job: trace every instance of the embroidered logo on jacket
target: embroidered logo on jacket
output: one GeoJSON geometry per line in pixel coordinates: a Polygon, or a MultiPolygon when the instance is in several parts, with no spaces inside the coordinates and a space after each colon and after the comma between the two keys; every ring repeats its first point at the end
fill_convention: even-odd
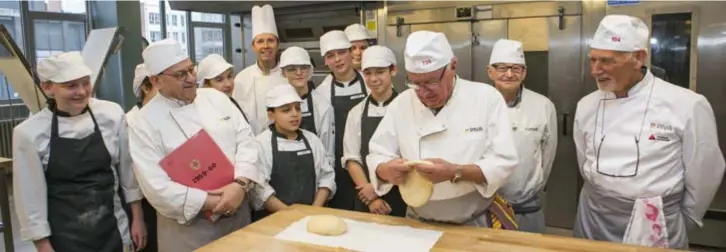
{"type": "Polygon", "coordinates": [[[483,131],[483,127],[479,126],[477,127],[472,127],[465,130],[465,133],[468,133],[479,132],[483,131]]]}
{"type": "Polygon", "coordinates": [[[668,137],[664,136],[656,136],[655,134],[651,134],[649,137],[649,140],[654,141],[670,141],[670,139],[668,137]]]}

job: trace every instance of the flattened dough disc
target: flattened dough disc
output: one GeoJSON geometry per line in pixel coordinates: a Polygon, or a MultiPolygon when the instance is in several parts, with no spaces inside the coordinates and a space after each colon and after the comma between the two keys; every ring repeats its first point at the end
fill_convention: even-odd
{"type": "MultiPolygon", "coordinates": [[[[433,192],[433,186],[432,182],[425,178],[417,170],[411,170],[408,174],[403,184],[399,185],[399,189],[404,202],[411,207],[419,207],[424,205],[427,203],[433,192]]],[[[433,165],[433,163],[423,160],[406,161],[405,165],[410,166],[421,164],[433,165]]]]}
{"type": "Polygon", "coordinates": [[[344,234],[347,230],[347,224],[339,217],[331,215],[318,215],[310,217],[307,223],[307,231],[315,234],[327,236],[338,236],[344,234]]]}

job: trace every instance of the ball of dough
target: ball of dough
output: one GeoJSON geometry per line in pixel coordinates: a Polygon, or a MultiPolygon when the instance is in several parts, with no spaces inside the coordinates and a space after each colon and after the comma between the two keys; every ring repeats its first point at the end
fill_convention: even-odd
{"type": "MultiPolygon", "coordinates": [[[[432,182],[425,178],[417,170],[411,170],[408,174],[403,184],[399,185],[399,190],[404,201],[408,205],[412,207],[419,207],[424,205],[427,203],[433,192],[433,186],[432,182]]],[[[415,160],[404,163],[409,166],[420,164],[433,165],[433,163],[425,160],[415,160]]]]}
{"type": "Polygon", "coordinates": [[[315,234],[327,236],[336,236],[344,234],[347,230],[347,224],[343,220],[343,219],[336,216],[330,215],[318,215],[310,217],[307,223],[307,231],[315,234]]]}

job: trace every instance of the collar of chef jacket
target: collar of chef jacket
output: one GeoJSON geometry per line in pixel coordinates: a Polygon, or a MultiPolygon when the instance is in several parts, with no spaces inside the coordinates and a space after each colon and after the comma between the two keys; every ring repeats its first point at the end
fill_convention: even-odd
{"type": "MultiPolygon", "coordinates": [[[[654,76],[652,74],[646,67],[642,67],[641,70],[643,72],[644,76],[642,80],[637,83],[627,92],[627,96],[621,98],[625,98],[630,97],[637,94],[642,91],[647,87],[651,85],[652,85],[654,76]]],[[[610,92],[603,92],[605,97],[604,99],[614,99],[615,97],[614,93],[610,92]]]]}
{"type": "Polygon", "coordinates": [[[520,85],[519,90],[518,88],[517,94],[515,98],[515,99],[510,102],[507,103],[507,106],[510,108],[512,108],[516,106],[520,103],[523,89],[523,85],[520,85]]]}

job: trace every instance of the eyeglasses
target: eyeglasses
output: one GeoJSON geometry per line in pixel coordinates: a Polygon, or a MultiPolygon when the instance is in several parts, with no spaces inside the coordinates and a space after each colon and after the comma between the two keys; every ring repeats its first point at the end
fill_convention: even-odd
{"type": "Polygon", "coordinates": [[[493,64],[492,66],[495,70],[496,71],[500,73],[505,73],[510,70],[512,71],[512,73],[518,74],[523,73],[526,68],[525,66],[519,65],[515,65],[509,66],[501,64],[493,64]]]}
{"type": "MultiPolygon", "coordinates": [[[[604,129],[605,107],[604,103],[609,100],[614,100],[618,98],[602,99],[599,101],[596,113],[595,123],[593,133],[593,146],[595,146],[595,133],[597,135],[598,123],[601,113],[603,119],[600,122],[600,131],[601,139],[595,152],[596,152],[596,173],[610,177],[616,177],[620,178],[637,176],[639,168],[640,154],[640,150],[639,145],[643,129],[649,106],[650,99],[652,94],[654,83],[650,83],[651,87],[649,95],[646,104],[641,123],[639,125],[639,131],[637,135],[633,136],[633,140],[635,145],[635,152],[636,156],[634,168],[630,168],[629,162],[624,165],[614,164],[617,166],[621,166],[620,169],[609,171],[600,168],[600,157],[603,144],[607,135],[603,133],[604,129]],[[602,113],[600,112],[602,106],[602,113]]],[[[616,153],[612,156],[626,156],[628,153],[622,153],[623,151],[630,152],[621,148],[616,148],[611,151],[616,153]]],[[[623,143],[626,140],[615,139],[621,141],[613,141],[623,143]]]]}
{"type": "Polygon", "coordinates": [[[444,75],[448,69],[448,63],[447,65],[443,67],[443,70],[437,81],[428,83],[421,83],[417,84],[413,83],[406,77],[406,85],[410,88],[415,90],[416,91],[420,91],[421,88],[424,88],[430,91],[433,90],[437,89],[439,85],[442,82],[444,75]]]}
{"type": "Polygon", "coordinates": [[[187,81],[187,78],[190,76],[196,77],[196,68],[193,66],[185,70],[183,70],[172,73],[165,73],[163,72],[159,75],[164,75],[169,76],[179,81],[187,81]]]}
{"type": "Polygon", "coordinates": [[[308,65],[291,65],[289,66],[282,67],[285,72],[291,73],[294,73],[298,71],[306,71],[310,69],[311,67],[308,65]]]}
{"type": "MultiPolygon", "coordinates": [[[[596,169],[597,173],[610,177],[618,177],[622,178],[627,177],[633,177],[637,175],[639,169],[640,153],[639,145],[640,139],[640,135],[636,136],[632,136],[635,144],[635,150],[636,156],[635,161],[635,165],[634,169],[629,168],[628,165],[623,165],[616,171],[605,171],[600,168],[600,156],[602,148],[606,135],[603,135],[596,151],[596,169]]],[[[613,152],[618,152],[627,151],[623,148],[618,148],[617,150],[613,150],[613,152]]],[[[624,154],[623,152],[618,154],[624,154]]]]}

